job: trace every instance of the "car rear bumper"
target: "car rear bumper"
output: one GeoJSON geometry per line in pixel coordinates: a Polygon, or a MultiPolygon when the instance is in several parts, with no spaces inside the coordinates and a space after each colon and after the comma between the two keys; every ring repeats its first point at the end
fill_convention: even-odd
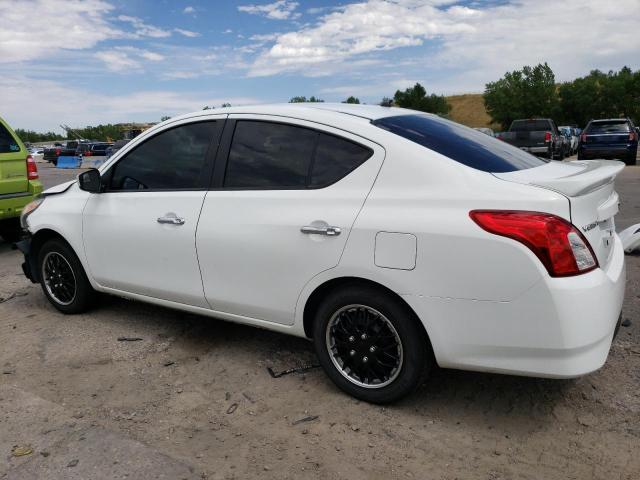
{"type": "Polygon", "coordinates": [[[623,302],[626,276],[622,243],[615,235],[615,244],[608,265],[580,276],[564,278],[544,277],[514,301],[489,301],[424,297],[412,297],[406,298],[424,322],[431,339],[437,361],[441,367],[541,377],[568,378],[580,376],[598,370],[606,360],[620,316],[623,302]]]}
{"type": "Polygon", "coordinates": [[[535,146],[533,147],[518,147],[522,150],[526,151],[530,153],[542,154],[546,154],[550,151],[548,146],[535,146]]]}
{"type": "Polygon", "coordinates": [[[0,220],[19,217],[25,205],[26,205],[33,200],[34,196],[42,192],[42,184],[38,181],[29,181],[29,191],[20,193],[0,195],[0,220]]]}
{"type": "Polygon", "coordinates": [[[582,159],[601,159],[623,158],[636,152],[637,148],[637,144],[617,145],[602,146],[588,145],[579,145],[579,153],[582,159]]]}

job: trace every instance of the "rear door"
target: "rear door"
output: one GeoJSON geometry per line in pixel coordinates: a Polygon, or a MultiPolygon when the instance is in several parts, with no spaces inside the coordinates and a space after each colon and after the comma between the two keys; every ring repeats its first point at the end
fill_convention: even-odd
{"type": "Polygon", "coordinates": [[[5,195],[10,195],[18,193],[23,193],[28,191],[28,181],[26,163],[27,152],[13,131],[5,124],[0,119],[0,199],[5,195]]]}
{"type": "Polygon", "coordinates": [[[229,115],[214,175],[214,189],[207,193],[199,221],[196,242],[206,299],[213,310],[284,324],[292,324],[298,296],[306,283],[321,272],[334,267],[338,264],[353,224],[373,184],[384,158],[384,150],[379,145],[343,131],[305,121],[265,116],[238,115],[229,115]]]}

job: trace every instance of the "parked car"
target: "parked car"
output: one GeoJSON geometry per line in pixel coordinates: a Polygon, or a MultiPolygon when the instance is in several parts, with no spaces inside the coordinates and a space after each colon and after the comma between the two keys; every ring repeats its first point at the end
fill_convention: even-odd
{"type": "Polygon", "coordinates": [[[29,237],[18,244],[25,255],[24,272],[33,282],[40,282],[45,296],[61,313],[79,313],[95,306],[97,291],[312,339],[320,364],[339,388],[363,400],[380,403],[393,401],[411,392],[435,363],[443,367],[548,377],[576,377],[596,370],[604,364],[620,317],[625,287],[624,252],[613,225],[619,202],[612,180],[624,165],[611,161],[553,164],[476,131],[434,115],[399,108],[321,103],[230,108],[175,117],[148,130],[130,142],[100,168],[85,171],[75,180],[48,190],[21,218],[29,237]]]}
{"type": "Polygon", "coordinates": [[[114,144],[106,148],[105,153],[108,159],[109,158],[128,143],[132,140],[129,139],[122,139],[115,141],[114,144]]]}
{"type": "Polygon", "coordinates": [[[81,154],[89,142],[73,140],[72,141],[68,141],[64,144],[56,144],[53,148],[45,149],[43,157],[44,159],[57,166],[58,157],[63,156],[76,156],[81,154]]]}
{"type": "Polygon", "coordinates": [[[563,160],[566,153],[566,141],[563,135],[559,131],[555,123],[552,119],[544,118],[536,118],[532,119],[521,119],[513,121],[508,131],[500,134],[499,139],[528,152],[545,158],[563,160]]]}
{"type": "Polygon", "coordinates": [[[44,149],[41,147],[32,147],[28,149],[28,150],[31,155],[41,155],[44,153],[44,149]]]}
{"type": "Polygon", "coordinates": [[[576,128],[569,126],[561,126],[557,128],[565,135],[565,137],[569,139],[570,147],[569,151],[570,151],[569,155],[573,155],[577,153],[579,138],[579,136],[576,131],[576,128]]]}
{"type": "Polygon", "coordinates": [[[19,221],[20,215],[24,207],[32,201],[42,190],[35,161],[17,135],[4,120],[0,117],[0,235],[6,241],[18,241],[21,231],[19,221]]]}
{"type": "Polygon", "coordinates": [[[608,158],[619,159],[623,161],[628,165],[636,165],[636,160],[639,134],[635,126],[629,118],[623,119],[609,119],[591,120],[585,128],[580,137],[578,152],[578,159],[608,158]]]}
{"type": "Polygon", "coordinates": [[[474,128],[474,129],[480,132],[490,136],[493,137],[495,136],[494,132],[491,128],[479,127],[474,128]]]}
{"type": "Polygon", "coordinates": [[[112,147],[113,145],[112,143],[104,142],[97,142],[92,144],[91,149],[89,153],[90,156],[106,156],[106,152],[108,148],[112,147]]]}

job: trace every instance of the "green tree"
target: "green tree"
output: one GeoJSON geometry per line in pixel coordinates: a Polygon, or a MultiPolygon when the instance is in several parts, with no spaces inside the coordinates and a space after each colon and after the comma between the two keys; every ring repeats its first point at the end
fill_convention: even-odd
{"type": "Polygon", "coordinates": [[[349,96],[346,100],[341,103],[354,104],[360,104],[360,102],[358,98],[353,96],[349,96]]]}
{"type": "Polygon", "coordinates": [[[379,104],[381,106],[389,107],[393,106],[393,99],[392,99],[388,97],[383,97],[383,98],[379,104]]]}
{"type": "MultiPolygon", "coordinates": [[[[160,120],[162,122],[163,122],[170,119],[172,117],[168,116],[162,116],[160,120]]],[[[203,109],[205,110],[208,108],[203,109]]]]}
{"type": "Polygon", "coordinates": [[[43,142],[48,141],[61,140],[65,138],[64,136],[53,132],[40,133],[32,130],[28,130],[17,128],[16,127],[15,132],[20,139],[24,142],[43,142]]]}
{"type": "Polygon", "coordinates": [[[306,103],[308,102],[313,103],[324,102],[324,100],[314,97],[316,96],[311,96],[308,100],[306,96],[295,96],[295,97],[290,98],[289,103],[306,103]]]}
{"type": "Polygon", "coordinates": [[[635,120],[640,120],[640,70],[635,72],[624,66],[618,73],[612,71],[605,73],[598,70],[593,70],[587,75],[562,84],[559,88],[560,106],[560,118],[562,122],[573,123],[583,126],[590,120],[595,118],[618,117],[629,117],[635,120]]]}
{"type": "Polygon", "coordinates": [[[545,62],[534,67],[526,66],[519,70],[508,72],[499,80],[486,84],[483,97],[487,111],[495,123],[501,124],[503,128],[508,128],[512,121],[518,118],[545,117],[554,117],[559,111],[559,99],[553,71],[545,62]]]}
{"type": "Polygon", "coordinates": [[[447,102],[445,96],[433,94],[428,95],[424,87],[417,82],[414,87],[408,88],[403,92],[397,89],[393,99],[393,103],[400,107],[413,109],[436,114],[445,115],[449,113],[451,107],[447,102]]]}
{"type": "Polygon", "coordinates": [[[231,107],[232,105],[229,103],[223,103],[221,106],[221,108],[231,107]]]}

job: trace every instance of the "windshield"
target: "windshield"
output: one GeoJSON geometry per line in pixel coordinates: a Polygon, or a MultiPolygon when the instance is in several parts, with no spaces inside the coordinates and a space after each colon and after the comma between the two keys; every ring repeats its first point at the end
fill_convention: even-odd
{"type": "Polygon", "coordinates": [[[481,171],[499,173],[526,169],[544,165],[546,161],[530,154],[499,140],[470,128],[436,116],[415,114],[382,118],[371,122],[375,125],[405,138],[450,158],[455,161],[481,171]]]}

